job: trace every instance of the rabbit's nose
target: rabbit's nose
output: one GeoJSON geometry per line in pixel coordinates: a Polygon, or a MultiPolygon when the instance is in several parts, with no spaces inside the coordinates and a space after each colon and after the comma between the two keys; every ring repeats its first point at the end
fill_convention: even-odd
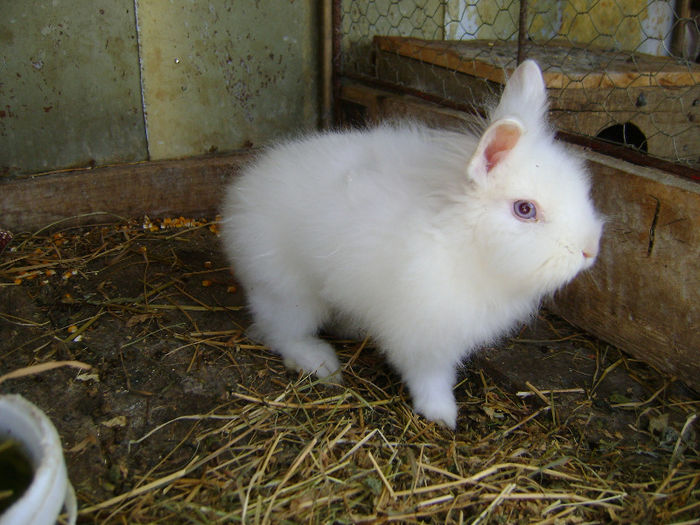
{"type": "Polygon", "coordinates": [[[582,254],[586,261],[590,262],[598,256],[600,240],[602,234],[603,224],[602,220],[597,220],[595,224],[594,229],[587,237],[583,239],[582,254]]]}
{"type": "Polygon", "coordinates": [[[585,259],[589,261],[595,258],[598,254],[599,250],[598,239],[596,239],[595,242],[592,241],[582,248],[582,254],[585,259]]]}

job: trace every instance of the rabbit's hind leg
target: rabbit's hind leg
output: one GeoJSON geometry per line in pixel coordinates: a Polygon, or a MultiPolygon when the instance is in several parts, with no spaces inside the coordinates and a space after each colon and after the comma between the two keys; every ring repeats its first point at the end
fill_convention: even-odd
{"type": "Polygon", "coordinates": [[[270,289],[265,286],[258,286],[249,291],[249,301],[256,324],[255,332],[260,335],[263,341],[282,356],[285,364],[288,368],[314,374],[323,379],[338,383],[342,382],[339,362],[332,346],[317,337],[317,331],[328,316],[329,311],[320,299],[310,294],[284,292],[270,289]]]}

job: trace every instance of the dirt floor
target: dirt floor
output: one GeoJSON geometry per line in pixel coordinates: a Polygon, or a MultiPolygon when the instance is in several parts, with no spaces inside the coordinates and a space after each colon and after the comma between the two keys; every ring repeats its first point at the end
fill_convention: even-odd
{"type": "Polygon", "coordinates": [[[545,312],[516,335],[465,364],[455,391],[460,409],[457,432],[448,431],[411,414],[409,395],[369,341],[337,341],[347,386],[329,387],[286,371],[277,355],[247,339],[243,296],[219,250],[215,224],[182,219],[140,220],[69,229],[58,226],[32,234],[17,235],[0,256],[0,375],[11,373],[19,377],[0,377],[0,394],[20,393],[50,415],[62,438],[70,478],[79,498],[80,522],[87,523],[381,523],[385,522],[484,523],[700,523],[700,462],[698,456],[698,396],[680,384],[545,312]]]}

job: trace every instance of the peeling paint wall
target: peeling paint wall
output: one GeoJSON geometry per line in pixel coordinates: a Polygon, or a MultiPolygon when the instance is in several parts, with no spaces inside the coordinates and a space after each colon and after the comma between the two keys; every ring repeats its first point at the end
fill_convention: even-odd
{"type": "Polygon", "coordinates": [[[307,0],[264,2],[220,0],[0,0],[0,177],[72,167],[199,155],[213,151],[223,152],[263,143],[318,126],[318,2],[307,0]]]}

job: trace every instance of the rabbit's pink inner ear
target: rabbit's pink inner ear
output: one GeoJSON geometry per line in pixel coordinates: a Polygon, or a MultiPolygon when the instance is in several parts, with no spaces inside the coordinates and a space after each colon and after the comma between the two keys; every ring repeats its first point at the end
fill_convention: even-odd
{"type": "Polygon", "coordinates": [[[498,165],[516,145],[522,134],[522,127],[512,122],[503,122],[499,123],[490,130],[490,137],[488,137],[488,142],[484,151],[484,155],[486,163],[486,171],[488,172],[498,165]]]}

